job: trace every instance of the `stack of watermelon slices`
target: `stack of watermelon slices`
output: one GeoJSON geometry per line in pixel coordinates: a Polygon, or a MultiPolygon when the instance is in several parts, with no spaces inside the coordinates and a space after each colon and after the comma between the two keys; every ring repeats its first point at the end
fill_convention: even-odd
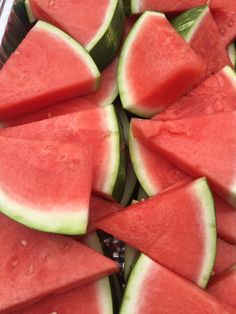
{"type": "Polygon", "coordinates": [[[71,0],[67,1],[25,0],[25,11],[32,26],[23,40],[6,62],[0,72],[0,238],[2,259],[0,265],[0,313],[35,314],[129,314],[236,313],[235,298],[231,297],[236,287],[235,273],[236,257],[236,143],[234,132],[236,117],[236,75],[235,71],[236,5],[235,0],[183,0],[101,0],[96,6],[93,1],[71,0]]]}

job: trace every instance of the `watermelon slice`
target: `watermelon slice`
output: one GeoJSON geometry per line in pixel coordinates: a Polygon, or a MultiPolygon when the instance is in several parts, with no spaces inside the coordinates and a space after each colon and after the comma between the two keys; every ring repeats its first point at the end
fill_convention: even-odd
{"type": "Polygon", "coordinates": [[[217,112],[227,111],[231,111],[236,110],[236,75],[234,71],[228,66],[226,66],[216,74],[211,76],[196,88],[187,95],[182,98],[170,107],[166,109],[166,111],[154,117],[153,120],[159,120],[163,121],[170,120],[175,120],[184,118],[193,117],[198,115],[211,114],[217,112]]]}
{"type": "Polygon", "coordinates": [[[207,177],[216,193],[232,205],[236,207],[235,172],[235,162],[234,157],[236,145],[236,140],[234,136],[234,126],[236,119],[235,112],[225,112],[212,115],[207,115],[185,119],[165,122],[157,121],[147,121],[137,119],[133,121],[133,133],[135,137],[139,137],[154,149],[164,158],[172,162],[178,167],[187,173],[194,177],[203,176],[207,177]],[[217,163],[212,162],[212,160],[217,160],[217,163]]]}
{"type": "Polygon", "coordinates": [[[158,195],[145,201],[139,202],[122,211],[100,220],[96,223],[97,227],[113,235],[117,238],[123,241],[146,254],[152,258],[187,278],[202,287],[205,287],[211,274],[215,258],[216,242],[215,219],[214,207],[210,191],[205,179],[200,179],[185,185],[158,195]]]}
{"type": "Polygon", "coordinates": [[[10,118],[25,113],[34,111],[38,109],[57,102],[96,90],[98,85],[100,74],[95,64],[92,59],[85,50],[75,41],[65,33],[51,25],[41,21],[39,21],[31,30],[5,64],[0,72],[0,116],[1,120],[10,118]]]}
{"type": "Polygon", "coordinates": [[[117,64],[118,60],[114,58],[114,60],[101,74],[101,79],[100,86],[98,90],[94,92],[81,97],[77,97],[71,100],[67,100],[51,106],[42,109],[35,112],[26,114],[6,121],[0,123],[0,127],[14,126],[32,122],[47,119],[56,116],[79,111],[91,109],[97,107],[104,107],[111,104],[115,100],[118,95],[117,78],[117,64]]]}
{"type": "Polygon", "coordinates": [[[211,73],[215,73],[227,65],[232,65],[218,28],[216,23],[210,11],[208,6],[203,6],[194,8],[183,13],[177,17],[172,21],[172,24],[175,28],[183,37],[190,45],[196,53],[202,57],[207,66],[207,73],[208,77],[211,73]]]}
{"type": "Polygon", "coordinates": [[[95,10],[93,0],[72,0],[52,2],[49,3],[48,0],[26,0],[26,7],[29,19],[33,23],[36,19],[43,20],[56,26],[66,32],[85,47],[98,65],[100,69],[103,69],[111,62],[117,51],[121,42],[124,29],[125,21],[122,0],[100,0],[98,5],[95,10]]]}
{"type": "Polygon", "coordinates": [[[117,118],[113,106],[110,105],[103,108],[98,108],[91,110],[87,110],[60,116],[19,126],[3,129],[1,130],[0,134],[4,136],[11,137],[46,140],[68,141],[84,143],[93,150],[94,158],[94,171],[93,190],[108,197],[113,197],[119,199],[122,197],[125,178],[125,163],[122,156],[122,152],[120,148],[120,133],[117,118]]]}
{"type": "Polygon", "coordinates": [[[1,274],[0,290],[1,298],[0,309],[1,313],[9,313],[36,302],[49,295],[63,292],[92,282],[117,270],[116,263],[68,237],[61,236],[38,232],[18,224],[4,216],[0,214],[0,224],[1,232],[0,236],[1,258],[0,270],[1,274]]]}
{"type": "Polygon", "coordinates": [[[0,207],[2,212],[13,219],[32,228],[43,231],[66,234],[84,234],[87,228],[88,220],[89,203],[91,191],[93,175],[93,165],[91,153],[84,145],[66,144],[55,142],[46,142],[0,137],[0,148],[1,152],[0,161],[0,207]]]}
{"type": "Polygon", "coordinates": [[[235,28],[236,20],[236,4],[235,0],[211,0],[210,3],[210,7],[213,15],[219,28],[221,34],[226,47],[233,39],[235,39],[236,37],[236,26],[235,28]]]}
{"type": "Polygon", "coordinates": [[[236,264],[222,274],[213,277],[213,278],[210,282],[207,288],[207,291],[224,302],[228,304],[234,308],[236,308],[236,300],[235,296],[236,286],[236,264]]]}
{"type": "Polygon", "coordinates": [[[233,265],[236,264],[236,245],[232,245],[218,238],[217,245],[217,251],[215,263],[214,268],[214,274],[218,274],[223,272],[229,268],[233,265]]]}
{"type": "Polygon", "coordinates": [[[192,89],[201,79],[205,70],[205,66],[202,61],[174,29],[163,14],[156,12],[145,12],[138,20],[130,32],[126,40],[122,50],[118,68],[118,86],[123,107],[129,111],[138,115],[146,117],[150,117],[162,111],[183,95],[192,89]],[[155,30],[158,29],[158,37],[155,30]]]}
{"type": "Polygon", "coordinates": [[[96,230],[96,226],[95,225],[96,221],[109,215],[118,211],[122,210],[123,208],[120,204],[115,202],[111,202],[96,195],[92,195],[91,198],[90,203],[89,222],[87,230],[87,233],[92,232],[96,230]]]}
{"type": "Polygon", "coordinates": [[[147,10],[158,11],[160,11],[166,13],[176,13],[178,12],[187,10],[194,7],[203,5],[207,3],[207,0],[155,0],[130,0],[131,9],[131,13],[135,14],[142,13],[147,10]]]}
{"type": "Polygon", "coordinates": [[[130,276],[121,307],[120,314],[142,314],[144,313],[149,314],[153,313],[158,314],[184,314],[182,313],[194,314],[198,313],[205,314],[213,313],[222,314],[235,314],[236,310],[207,293],[160,265],[151,260],[150,258],[142,254],[139,258],[130,276]]]}

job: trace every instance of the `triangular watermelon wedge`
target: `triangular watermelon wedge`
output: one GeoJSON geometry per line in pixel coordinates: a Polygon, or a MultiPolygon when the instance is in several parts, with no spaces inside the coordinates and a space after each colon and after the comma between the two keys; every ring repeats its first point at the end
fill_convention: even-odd
{"type": "Polygon", "coordinates": [[[116,263],[68,237],[38,232],[18,224],[4,216],[0,214],[0,227],[1,231],[0,238],[0,250],[1,256],[0,271],[1,275],[0,288],[1,301],[0,306],[0,312],[9,313],[38,301],[43,298],[49,295],[63,292],[77,287],[82,286],[118,270],[116,263]]]}
{"type": "Polygon", "coordinates": [[[236,309],[236,300],[235,296],[236,286],[236,262],[231,268],[227,270],[223,273],[217,276],[214,276],[210,282],[207,288],[207,292],[208,292],[216,297],[220,300],[228,304],[234,308],[236,309]]]}
{"type": "Polygon", "coordinates": [[[9,137],[46,140],[54,140],[62,142],[68,142],[83,143],[89,147],[93,152],[94,158],[94,171],[93,190],[110,198],[115,198],[119,200],[122,197],[125,178],[125,163],[123,159],[123,152],[121,148],[121,143],[119,126],[114,108],[112,105],[101,108],[97,108],[59,116],[50,119],[44,120],[9,128],[2,129],[0,133],[1,135],[9,137]]]}
{"type": "Polygon", "coordinates": [[[208,76],[218,71],[227,65],[233,66],[232,65],[218,28],[216,23],[210,11],[208,6],[203,6],[194,8],[183,13],[174,19],[173,19],[171,23],[180,34],[186,40],[196,53],[202,57],[207,66],[207,74],[208,76]]]}
{"type": "Polygon", "coordinates": [[[141,314],[145,313],[149,314],[153,313],[158,314],[184,314],[182,313],[194,314],[198,313],[205,314],[235,314],[236,310],[228,305],[220,301],[216,298],[177,275],[155,262],[148,257],[142,254],[136,263],[131,273],[125,292],[120,312],[120,314],[141,314]]]}
{"type": "Polygon", "coordinates": [[[93,176],[93,161],[91,152],[85,146],[71,143],[65,144],[57,142],[45,141],[47,142],[0,137],[0,149],[1,153],[0,158],[0,208],[3,213],[17,221],[32,228],[43,231],[66,234],[85,234],[87,229],[89,210],[89,203],[91,192],[93,176]]]}
{"type": "Polygon", "coordinates": [[[226,242],[219,238],[218,237],[217,244],[217,251],[215,263],[214,268],[214,274],[219,274],[223,272],[235,264],[236,264],[236,245],[233,245],[226,242]]]}
{"type": "Polygon", "coordinates": [[[66,32],[86,48],[96,62],[100,69],[103,69],[111,62],[117,51],[121,42],[124,29],[125,21],[122,0],[99,0],[99,6],[94,7],[94,0],[72,0],[52,2],[49,3],[48,0],[26,0],[25,2],[28,15],[30,22],[34,22],[37,19],[45,21],[54,25],[66,32]]]}
{"type": "Polygon", "coordinates": [[[202,60],[189,46],[170,24],[163,13],[146,11],[137,21],[132,29],[129,33],[122,49],[118,69],[118,87],[123,107],[127,110],[140,116],[147,117],[151,117],[160,112],[171,105],[205,78],[205,65],[202,60]],[[156,31],[158,28],[158,36],[156,31]]]}
{"type": "Polygon", "coordinates": [[[211,274],[214,264],[216,245],[215,215],[213,202],[210,191],[205,179],[200,179],[180,187],[167,191],[147,200],[139,202],[131,206],[124,210],[102,219],[96,223],[97,227],[114,236],[146,254],[150,257],[199,285],[205,287],[211,274]]]}
{"type": "Polygon", "coordinates": [[[94,91],[98,88],[100,74],[94,62],[86,50],[70,37],[59,29],[40,20],[30,31],[16,50],[10,57],[3,67],[0,72],[0,120],[11,118],[21,114],[34,111],[60,101],[94,91]]]}
{"type": "Polygon", "coordinates": [[[236,151],[236,139],[234,135],[234,128],[236,120],[236,113],[233,111],[191,118],[165,122],[155,121],[133,120],[133,135],[141,139],[154,149],[164,158],[172,162],[178,167],[193,177],[206,176],[216,193],[232,205],[236,207],[236,170],[235,166],[236,161],[235,157],[236,151]]]}
{"type": "MultiPolygon", "coordinates": [[[[89,284],[69,291],[65,293],[47,297],[39,302],[28,307],[18,312],[13,312],[16,314],[34,314],[59,313],[63,314],[70,313],[97,314],[108,314],[113,313],[112,305],[112,300],[111,289],[109,279],[105,277],[89,284]]],[[[96,233],[86,236],[83,242],[88,246],[95,250],[101,254],[103,254],[102,249],[97,236],[96,233]]]]}

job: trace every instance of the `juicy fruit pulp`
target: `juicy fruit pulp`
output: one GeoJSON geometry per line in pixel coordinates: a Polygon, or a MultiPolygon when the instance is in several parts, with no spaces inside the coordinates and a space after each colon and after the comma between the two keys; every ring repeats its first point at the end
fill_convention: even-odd
{"type": "Polygon", "coordinates": [[[8,60],[0,72],[0,120],[7,119],[25,113],[34,111],[60,101],[97,90],[100,74],[95,64],[84,48],[62,31],[44,22],[39,21],[30,31],[11,57],[8,60]]]}
{"type": "Polygon", "coordinates": [[[152,258],[185,277],[202,287],[205,287],[211,274],[215,258],[216,242],[215,217],[213,201],[207,184],[205,179],[200,179],[175,189],[167,191],[142,202],[139,202],[121,211],[102,219],[96,223],[97,227],[114,236],[146,254],[152,258]]]}
{"type": "Polygon", "coordinates": [[[118,70],[118,86],[123,107],[129,111],[138,115],[146,117],[150,117],[162,111],[195,86],[204,74],[205,66],[202,61],[174,29],[170,24],[163,14],[156,12],[145,12],[137,21],[128,36],[122,49],[118,70]]]}

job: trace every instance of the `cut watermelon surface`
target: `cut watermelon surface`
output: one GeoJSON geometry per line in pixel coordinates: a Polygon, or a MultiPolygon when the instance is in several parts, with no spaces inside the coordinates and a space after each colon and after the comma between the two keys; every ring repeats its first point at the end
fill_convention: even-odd
{"type": "MultiPolygon", "coordinates": [[[[63,294],[58,295],[49,297],[20,311],[19,311],[14,314],[46,314],[51,313],[70,314],[74,313],[89,314],[109,314],[113,313],[110,283],[108,278],[104,278],[93,282],[85,286],[74,289],[63,294]]],[[[85,241],[87,245],[96,250],[102,254],[102,250],[98,239],[95,233],[86,237],[85,241]]]]}
{"type": "Polygon", "coordinates": [[[206,176],[214,190],[234,207],[236,206],[235,187],[235,162],[234,158],[236,146],[234,134],[234,126],[236,119],[235,111],[231,112],[218,113],[213,115],[207,115],[185,119],[164,122],[156,121],[147,121],[137,119],[133,121],[133,135],[145,141],[163,157],[172,162],[178,167],[193,177],[206,176]],[[217,159],[217,163],[211,161],[217,159]],[[225,149],[222,151],[222,146],[225,149]]]}
{"type": "Polygon", "coordinates": [[[214,276],[212,280],[210,282],[207,288],[207,291],[219,299],[236,309],[236,300],[235,296],[236,286],[236,264],[223,273],[217,276],[214,276]]]}
{"type": "Polygon", "coordinates": [[[226,242],[218,238],[217,243],[217,251],[215,263],[214,268],[214,272],[215,274],[219,274],[223,272],[235,264],[236,264],[236,245],[233,245],[226,242]]]}
{"type": "Polygon", "coordinates": [[[154,0],[130,0],[131,4],[131,12],[134,14],[142,13],[147,10],[158,11],[160,11],[166,13],[176,13],[178,12],[187,10],[195,7],[203,5],[207,3],[207,0],[158,0],[160,1],[154,0]]]}
{"type": "Polygon", "coordinates": [[[211,274],[215,258],[216,242],[215,219],[214,207],[210,191],[205,179],[200,179],[186,185],[158,195],[145,201],[139,202],[122,211],[116,213],[101,220],[96,223],[97,227],[123,241],[146,254],[155,260],[187,278],[202,287],[205,287],[211,274]]]}
{"type": "Polygon", "coordinates": [[[0,157],[0,208],[3,213],[15,220],[34,229],[50,232],[68,234],[85,234],[88,222],[89,203],[92,185],[93,173],[93,162],[91,153],[84,145],[66,144],[46,141],[46,142],[0,137],[0,150],[3,152],[0,157]]]}
{"type": "Polygon", "coordinates": [[[163,14],[156,12],[145,12],[137,21],[127,37],[121,53],[118,69],[118,87],[123,107],[127,110],[138,115],[146,117],[150,117],[162,111],[198,84],[204,75],[205,67],[202,61],[174,29],[163,14]],[[158,28],[158,37],[156,31],[158,28]]]}
{"type": "Polygon", "coordinates": [[[67,33],[84,46],[90,53],[98,65],[100,69],[104,69],[113,58],[116,53],[121,42],[125,22],[122,1],[120,0],[100,0],[98,5],[94,10],[94,0],[89,0],[85,1],[81,0],[57,1],[49,3],[47,0],[26,0],[26,7],[29,19],[32,23],[37,19],[45,21],[54,25],[67,33]]]}
{"type": "Polygon", "coordinates": [[[83,96],[64,101],[59,103],[36,111],[36,112],[26,114],[0,123],[0,127],[13,126],[19,125],[36,121],[47,119],[56,116],[63,115],[69,113],[92,109],[96,107],[104,107],[111,104],[115,100],[118,95],[117,78],[117,58],[101,73],[100,85],[97,91],[88,94],[83,96]]]}
{"type": "Polygon", "coordinates": [[[236,20],[236,4],[235,0],[211,0],[210,3],[210,7],[213,15],[219,28],[221,34],[226,47],[233,39],[235,39],[236,37],[236,26],[235,28],[236,20]]]}
{"type": "Polygon", "coordinates": [[[211,75],[211,73],[215,73],[227,65],[232,65],[218,28],[216,23],[210,11],[208,6],[203,6],[194,8],[183,13],[177,17],[172,21],[172,24],[175,28],[183,37],[189,44],[196,53],[202,57],[207,66],[207,76],[211,75]]]}
{"type": "Polygon", "coordinates": [[[81,244],[69,238],[61,236],[43,233],[29,229],[1,215],[0,219],[1,235],[0,233],[1,251],[1,262],[0,269],[1,275],[0,292],[1,296],[0,313],[9,313],[31,304],[51,294],[60,293],[92,282],[117,270],[116,263],[110,260],[81,244]]]}
{"type": "Polygon", "coordinates": [[[66,99],[97,90],[100,74],[94,62],[85,49],[65,33],[51,25],[41,21],[39,21],[31,30],[16,50],[8,60],[0,72],[0,120],[14,117],[21,114],[34,111],[38,109],[66,99]]]}
{"type": "Polygon", "coordinates": [[[117,118],[113,106],[107,106],[103,108],[98,108],[60,116],[19,126],[3,129],[1,130],[0,134],[4,136],[21,138],[47,140],[53,140],[67,142],[83,143],[92,149],[94,158],[94,172],[93,189],[97,192],[105,195],[109,197],[121,198],[123,193],[122,188],[124,184],[125,176],[125,165],[122,159],[122,152],[120,146],[120,133],[117,118]]]}
{"type": "Polygon", "coordinates": [[[87,232],[92,232],[96,230],[96,226],[95,225],[96,221],[107,216],[123,209],[123,208],[120,204],[115,202],[111,202],[100,197],[95,195],[92,195],[90,201],[89,221],[87,232]]]}
{"type": "Polygon", "coordinates": [[[158,120],[162,121],[173,120],[197,116],[219,112],[231,111],[236,110],[236,75],[234,71],[228,66],[226,66],[216,74],[211,76],[188,94],[180,99],[174,104],[168,108],[163,112],[153,118],[153,120],[158,120]]]}
{"type": "Polygon", "coordinates": [[[197,313],[206,314],[212,313],[219,314],[225,313],[226,314],[236,313],[236,310],[209,294],[208,294],[191,283],[185,280],[152,260],[143,254],[142,253],[133,269],[128,282],[122,304],[120,314],[141,314],[145,313],[150,314],[154,313],[157,314],[180,314],[184,313],[193,314],[197,313]]]}

